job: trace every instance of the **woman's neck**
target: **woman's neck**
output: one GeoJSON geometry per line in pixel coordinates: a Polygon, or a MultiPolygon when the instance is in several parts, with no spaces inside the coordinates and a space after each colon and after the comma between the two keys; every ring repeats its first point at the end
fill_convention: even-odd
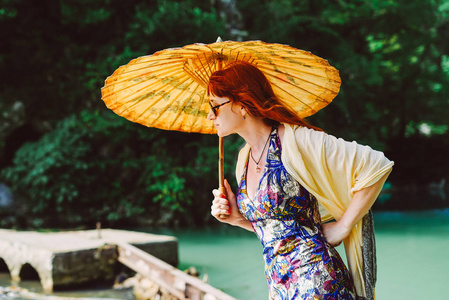
{"type": "Polygon", "coordinates": [[[260,155],[264,148],[267,140],[272,131],[272,127],[261,120],[257,119],[253,120],[249,119],[247,125],[238,133],[246,142],[250,146],[252,151],[254,155],[260,155]]]}

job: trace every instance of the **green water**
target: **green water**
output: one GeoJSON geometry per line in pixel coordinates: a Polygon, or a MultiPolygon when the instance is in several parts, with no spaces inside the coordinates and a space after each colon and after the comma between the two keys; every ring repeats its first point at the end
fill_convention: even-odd
{"type": "MultiPolygon", "coordinates": [[[[389,212],[375,213],[376,235],[378,266],[378,279],[376,289],[377,300],[396,300],[449,299],[445,288],[448,284],[449,256],[449,209],[438,210],[415,212],[389,212]]],[[[214,228],[206,228],[199,230],[162,230],[138,229],[142,231],[172,235],[178,237],[179,247],[180,270],[193,266],[201,273],[200,278],[206,274],[210,284],[241,300],[252,300],[267,299],[268,295],[262,256],[262,248],[258,239],[253,233],[227,225],[221,225],[214,228]]],[[[129,292],[96,291],[71,292],[70,296],[98,297],[128,299],[132,298],[129,292]]],[[[5,280],[0,277],[0,286],[9,285],[5,280]]],[[[39,290],[38,283],[34,283],[34,290],[39,290]]],[[[343,252],[343,247],[339,246],[338,250],[343,252]]],[[[68,295],[62,292],[58,295],[68,295]]]]}
{"type": "MultiPolygon", "coordinates": [[[[378,300],[449,299],[447,288],[449,276],[449,209],[439,210],[416,212],[384,212],[375,214],[377,254],[378,264],[378,278],[376,288],[376,295],[378,300]]],[[[229,226],[221,226],[216,229],[163,231],[163,233],[175,235],[179,239],[180,261],[180,268],[195,266],[202,274],[207,273],[211,285],[221,289],[239,299],[246,300],[252,300],[267,299],[268,295],[261,252],[262,248],[259,241],[253,233],[229,226]]],[[[344,251],[341,245],[337,250],[344,251]]]]}

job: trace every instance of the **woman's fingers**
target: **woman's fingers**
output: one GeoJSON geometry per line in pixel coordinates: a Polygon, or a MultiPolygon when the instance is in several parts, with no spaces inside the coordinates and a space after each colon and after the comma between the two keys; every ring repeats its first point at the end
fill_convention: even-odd
{"type": "Polygon", "coordinates": [[[218,189],[214,189],[212,192],[214,196],[214,200],[212,202],[211,210],[211,214],[220,221],[223,222],[230,223],[234,222],[236,218],[240,218],[241,216],[238,211],[236,202],[236,198],[227,180],[224,180],[224,188],[218,189]]]}
{"type": "Polygon", "coordinates": [[[345,237],[344,234],[338,225],[338,222],[329,222],[331,223],[326,223],[322,225],[324,237],[329,244],[335,247],[339,246],[342,242],[342,241],[345,237]]]}
{"type": "Polygon", "coordinates": [[[230,214],[229,209],[224,208],[220,208],[212,207],[211,210],[211,214],[215,217],[220,217],[220,215],[228,215],[230,214]]]}
{"type": "Polygon", "coordinates": [[[225,199],[226,201],[226,196],[221,192],[217,189],[214,189],[212,192],[216,200],[217,199],[225,199]]]}
{"type": "Polygon", "coordinates": [[[229,215],[230,213],[230,211],[229,206],[223,205],[212,205],[211,209],[211,213],[214,217],[219,218],[221,214],[222,215],[229,215]]]}
{"type": "Polygon", "coordinates": [[[222,215],[229,215],[230,213],[230,209],[229,202],[220,191],[215,189],[214,191],[213,189],[213,194],[215,197],[212,203],[211,209],[211,213],[214,217],[219,218],[221,214],[222,215]]]}

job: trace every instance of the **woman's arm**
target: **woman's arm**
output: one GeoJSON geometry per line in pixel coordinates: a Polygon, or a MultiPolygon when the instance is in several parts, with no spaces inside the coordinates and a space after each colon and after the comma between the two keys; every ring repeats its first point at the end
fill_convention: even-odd
{"type": "Polygon", "coordinates": [[[368,187],[354,193],[353,197],[346,211],[340,219],[336,222],[332,222],[323,224],[323,233],[328,243],[334,246],[338,245],[347,237],[348,237],[353,227],[366,215],[378,196],[389,174],[387,174],[374,184],[368,187]]]}
{"type": "Polygon", "coordinates": [[[254,231],[252,225],[247,219],[243,217],[238,208],[235,195],[226,179],[224,185],[226,192],[227,196],[223,195],[218,189],[213,190],[214,199],[212,202],[211,213],[218,221],[243,228],[250,231],[254,231]]]}

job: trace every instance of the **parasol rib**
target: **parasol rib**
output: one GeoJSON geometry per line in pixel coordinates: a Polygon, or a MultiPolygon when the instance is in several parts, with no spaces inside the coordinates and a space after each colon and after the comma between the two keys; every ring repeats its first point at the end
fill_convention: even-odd
{"type": "MultiPolygon", "coordinates": [[[[136,78],[131,78],[132,80],[126,77],[122,80],[113,82],[108,85],[109,89],[107,90],[113,90],[111,94],[116,94],[128,89],[132,88],[144,83],[143,77],[145,77],[142,75],[149,75],[153,73],[154,72],[150,72],[146,71],[148,72],[142,74],[138,77],[143,80],[138,81],[137,80],[136,78]],[[135,83],[133,84],[129,84],[120,89],[114,89],[115,86],[125,83],[128,83],[133,80],[137,81],[135,83]]],[[[169,72],[175,72],[179,69],[176,67],[171,67],[173,68],[168,68],[164,73],[160,73],[157,79],[159,79],[163,76],[160,75],[172,74],[169,72]]],[[[148,79],[149,76],[145,76],[147,77],[145,83],[150,82],[150,80],[155,78],[148,79]]],[[[103,94],[103,98],[110,96],[110,94],[103,94]]],[[[153,81],[157,83],[156,79],[153,81]]],[[[138,93],[141,90],[137,90],[138,93]]]]}
{"type": "MultiPolygon", "coordinates": [[[[163,94],[159,94],[161,95],[158,97],[153,97],[152,99],[152,103],[147,104],[147,106],[145,110],[139,115],[139,117],[141,116],[153,107],[159,103],[159,101],[163,99],[163,94]]],[[[130,105],[125,105],[132,102],[133,101],[126,101],[127,98],[130,98],[128,97],[124,97],[122,101],[123,106],[125,106],[126,110],[130,110],[135,106],[139,105],[141,101],[144,99],[140,99],[140,101],[136,101],[133,98],[134,102],[130,105]]],[[[154,86],[158,86],[158,82],[154,82],[153,84],[145,86],[145,87],[137,91],[139,94],[145,91],[155,91],[154,86]]],[[[183,81],[180,82],[183,83],[188,80],[189,80],[189,76],[184,76],[187,78],[183,81]]],[[[167,91],[171,91],[177,87],[173,86],[167,91]]],[[[172,73],[167,73],[170,74],[172,73]]],[[[167,94],[169,93],[164,93],[167,94]]],[[[169,102],[172,103],[174,102],[169,102]]]]}
{"type": "MultiPolygon", "coordinates": [[[[186,103],[187,104],[181,107],[180,108],[175,116],[174,120],[172,122],[169,127],[172,127],[176,120],[181,114],[187,106],[188,103],[189,105],[192,100],[190,100],[190,101],[186,103]]],[[[199,97],[200,99],[204,98],[204,95],[202,96],[201,97],[199,93],[195,93],[196,91],[200,86],[198,85],[193,92],[191,97],[195,96],[195,95],[199,97]]],[[[201,102],[202,104],[202,101],[201,102]]]]}

